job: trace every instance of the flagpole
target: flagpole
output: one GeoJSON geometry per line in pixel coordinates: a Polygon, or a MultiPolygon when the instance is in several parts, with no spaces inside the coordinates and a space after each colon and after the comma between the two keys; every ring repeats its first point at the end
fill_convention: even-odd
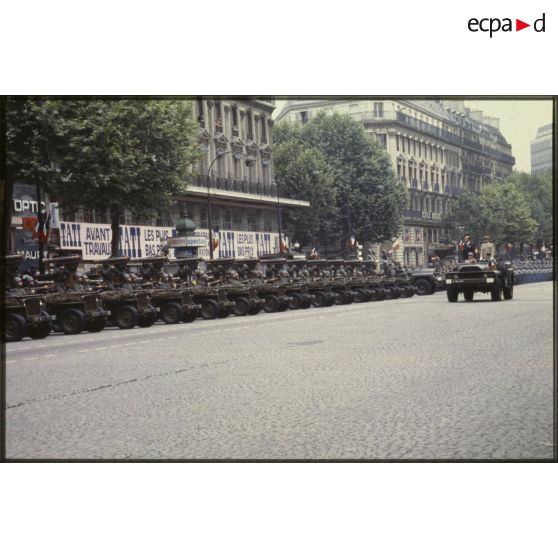
{"type": "Polygon", "coordinates": [[[43,250],[43,240],[41,226],[42,211],[41,204],[41,196],[40,187],[37,183],[36,187],[37,207],[38,233],[38,239],[39,261],[39,272],[42,276],[44,273],[43,250]]]}

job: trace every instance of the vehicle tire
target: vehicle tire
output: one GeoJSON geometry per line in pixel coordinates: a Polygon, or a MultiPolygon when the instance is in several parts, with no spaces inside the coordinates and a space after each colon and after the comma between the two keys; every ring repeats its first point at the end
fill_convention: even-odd
{"type": "Polygon", "coordinates": [[[262,309],[262,305],[261,304],[257,304],[255,305],[249,309],[248,314],[249,315],[256,315],[260,313],[262,309]]]}
{"type": "Polygon", "coordinates": [[[426,279],[417,279],[413,284],[417,289],[417,295],[421,296],[433,294],[434,290],[430,282],[426,279]]]}
{"type": "Polygon", "coordinates": [[[404,288],[405,294],[405,298],[409,298],[414,296],[415,292],[412,286],[405,286],[404,288]]]}
{"type": "Polygon", "coordinates": [[[361,303],[365,302],[369,299],[368,298],[364,290],[360,288],[357,288],[353,290],[354,294],[354,302],[357,303],[361,303]]]}
{"type": "MultiPolygon", "coordinates": [[[[51,333],[52,329],[52,325],[50,319],[48,321],[40,323],[40,324],[33,326],[27,328],[26,335],[33,339],[42,339],[46,337],[51,333]]],[[[50,318],[46,311],[42,311],[41,314],[45,317],[50,318]]]]}
{"type": "Polygon", "coordinates": [[[458,294],[459,294],[458,290],[452,287],[448,287],[446,293],[447,291],[447,297],[448,301],[454,303],[458,301],[458,294]]]}
{"type": "Polygon", "coordinates": [[[95,319],[88,322],[86,322],[86,327],[87,331],[93,333],[101,331],[106,327],[107,322],[105,317],[103,316],[104,317],[95,318],[95,319]]]}
{"type": "Polygon", "coordinates": [[[297,310],[302,308],[303,300],[303,298],[301,294],[297,292],[290,292],[289,295],[293,299],[289,302],[288,306],[290,310],[297,310]]]}
{"type": "Polygon", "coordinates": [[[239,296],[241,297],[236,297],[234,301],[235,305],[233,308],[233,312],[235,316],[244,316],[248,315],[250,308],[250,304],[249,300],[245,297],[239,296]]]}
{"type": "Polygon", "coordinates": [[[263,308],[266,313],[271,313],[279,311],[281,304],[279,298],[275,295],[267,295],[265,298],[265,302],[263,308]]]}
{"type": "Polygon", "coordinates": [[[139,316],[138,319],[137,325],[141,328],[148,328],[154,325],[154,324],[157,320],[157,314],[155,313],[150,313],[150,314],[139,316]]]}
{"type": "Polygon", "coordinates": [[[209,298],[202,300],[201,305],[200,315],[202,319],[207,320],[212,320],[218,318],[220,309],[218,303],[214,300],[209,298]]]}
{"type": "Polygon", "coordinates": [[[138,323],[138,314],[137,310],[134,306],[130,305],[121,305],[114,310],[112,314],[112,320],[116,326],[120,329],[131,329],[135,327],[138,323]]]}
{"type": "Polygon", "coordinates": [[[306,309],[310,308],[312,304],[312,300],[303,300],[302,304],[301,305],[301,309],[306,309]]]}
{"type": "Polygon", "coordinates": [[[395,298],[395,293],[393,288],[391,287],[385,287],[384,289],[385,297],[383,297],[387,300],[390,300],[395,298]]]}
{"type": "Polygon", "coordinates": [[[9,342],[20,341],[24,337],[26,326],[26,320],[21,315],[12,313],[7,313],[5,320],[5,330],[2,336],[4,341],[9,342]]]}
{"type": "Polygon", "coordinates": [[[505,300],[509,300],[513,299],[513,285],[502,288],[503,289],[503,297],[505,300]]]}
{"type": "Polygon", "coordinates": [[[227,318],[231,313],[231,307],[227,307],[229,306],[222,308],[219,309],[218,317],[222,319],[223,318],[227,318]]]}
{"type": "Polygon", "coordinates": [[[167,324],[177,324],[181,322],[183,318],[184,312],[182,307],[179,303],[175,302],[166,302],[162,307],[160,312],[160,316],[163,322],[167,324]]]}
{"type": "Polygon", "coordinates": [[[401,289],[398,287],[394,287],[394,296],[393,298],[397,299],[401,297],[401,289]]]}
{"type": "Polygon", "coordinates": [[[499,281],[496,281],[492,287],[491,292],[491,300],[494,301],[501,301],[502,299],[502,289],[501,285],[499,281]]]}
{"type": "Polygon", "coordinates": [[[288,302],[280,302],[279,308],[278,310],[279,312],[283,312],[289,309],[289,307],[290,301],[288,302]]]}
{"type": "Polygon", "coordinates": [[[472,302],[474,298],[474,291],[471,289],[465,289],[463,292],[465,301],[470,302],[472,302]]]}
{"type": "Polygon", "coordinates": [[[184,323],[190,323],[196,320],[198,316],[198,312],[199,311],[195,310],[191,312],[184,312],[182,319],[183,324],[184,323]]]}
{"type": "Polygon", "coordinates": [[[57,320],[63,333],[67,335],[73,335],[81,333],[85,327],[85,314],[79,310],[74,308],[70,308],[62,313],[57,320]]]}
{"type": "Polygon", "coordinates": [[[377,301],[381,300],[381,293],[379,289],[375,288],[371,288],[370,291],[370,295],[369,300],[373,301],[377,301]]]}
{"type": "Polygon", "coordinates": [[[350,303],[351,301],[350,297],[343,291],[337,291],[335,294],[335,298],[334,303],[337,305],[345,305],[350,303]]]}

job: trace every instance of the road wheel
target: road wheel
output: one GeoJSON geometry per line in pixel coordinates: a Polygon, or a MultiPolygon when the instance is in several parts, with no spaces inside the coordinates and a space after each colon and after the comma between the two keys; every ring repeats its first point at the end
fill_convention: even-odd
{"type": "Polygon", "coordinates": [[[103,317],[99,317],[86,323],[86,327],[87,331],[93,333],[101,331],[106,327],[106,319],[103,315],[103,317]]]}
{"type": "Polygon", "coordinates": [[[84,313],[77,309],[72,308],[63,312],[58,320],[62,332],[67,335],[73,335],[81,333],[85,327],[85,317],[84,313]]]}
{"type": "Polygon", "coordinates": [[[280,302],[279,308],[278,310],[279,312],[283,312],[289,309],[289,302],[280,302]]]}
{"type": "Polygon", "coordinates": [[[263,308],[266,313],[271,313],[279,311],[281,305],[279,298],[275,295],[267,295],[265,298],[265,302],[263,308]]]}
{"type": "Polygon", "coordinates": [[[257,304],[255,305],[249,309],[248,314],[251,315],[256,315],[260,313],[262,309],[262,305],[261,304],[257,304]]]}
{"type": "Polygon", "coordinates": [[[182,319],[182,322],[186,323],[190,323],[194,321],[195,321],[198,316],[198,312],[199,311],[195,310],[191,312],[184,312],[182,319]]]}
{"type": "Polygon", "coordinates": [[[379,289],[375,288],[371,288],[369,292],[370,292],[370,295],[369,300],[373,301],[377,301],[381,299],[381,294],[379,289]]]}
{"type": "Polygon", "coordinates": [[[394,294],[393,298],[396,298],[394,299],[400,298],[400,297],[402,293],[401,289],[398,287],[394,287],[394,294]]]}
{"type": "Polygon", "coordinates": [[[447,297],[448,301],[453,303],[458,301],[458,290],[452,287],[448,287],[447,290],[447,297]]]}
{"type": "Polygon", "coordinates": [[[201,307],[200,314],[203,320],[211,320],[216,319],[219,315],[219,305],[215,300],[211,299],[204,299],[201,303],[201,307]]]}
{"type": "Polygon", "coordinates": [[[415,293],[415,292],[412,286],[406,286],[404,287],[405,295],[403,295],[407,298],[413,297],[415,293]]]}
{"type": "Polygon", "coordinates": [[[293,310],[297,310],[302,308],[303,300],[303,298],[301,294],[297,292],[290,292],[289,295],[292,299],[289,303],[289,309],[293,310]]]}
{"type": "Polygon", "coordinates": [[[160,312],[162,321],[168,324],[177,324],[182,321],[184,312],[182,307],[179,303],[175,302],[166,302],[162,307],[160,312]]]}
{"type": "Polygon", "coordinates": [[[7,342],[20,341],[23,337],[25,333],[26,323],[25,319],[19,314],[10,313],[6,315],[5,327],[5,331],[2,336],[3,340],[7,342]]]}
{"type": "Polygon", "coordinates": [[[227,306],[219,309],[218,317],[221,318],[225,318],[229,316],[231,312],[231,308],[227,306]]]}
{"type": "Polygon", "coordinates": [[[157,315],[155,312],[146,315],[140,316],[139,315],[137,325],[141,328],[147,328],[153,326],[154,324],[157,320],[157,315]]]}
{"type": "Polygon", "coordinates": [[[44,311],[40,312],[45,318],[49,318],[49,320],[28,328],[27,333],[28,336],[33,339],[42,339],[46,337],[50,334],[52,329],[52,325],[48,313],[44,311]]]}
{"type": "Polygon", "coordinates": [[[342,305],[349,304],[351,301],[350,297],[343,291],[337,291],[335,292],[335,296],[334,303],[337,305],[342,305]]]}
{"type": "Polygon", "coordinates": [[[357,303],[361,303],[365,302],[369,299],[363,289],[359,288],[357,288],[353,290],[354,294],[354,302],[357,303]]]}
{"type": "Polygon", "coordinates": [[[424,279],[417,279],[413,284],[417,289],[417,294],[421,296],[433,294],[433,289],[431,284],[428,280],[424,279]]]}
{"type": "Polygon", "coordinates": [[[393,288],[391,287],[386,287],[384,288],[385,298],[386,300],[390,300],[395,298],[395,293],[393,288]]]}
{"type": "Polygon", "coordinates": [[[505,300],[509,300],[513,299],[513,285],[502,288],[504,289],[503,290],[503,296],[505,300]]]}
{"type": "Polygon", "coordinates": [[[233,307],[233,311],[234,315],[239,316],[244,316],[248,315],[250,308],[250,304],[249,300],[245,297],[237,297],[234,302],[235,302],[235,306],[233,307]]]}
{"type": "Polygon", "coordinates": [[[474,298],[474,291],[471,289],[465,289],[463,293],[464,295],[464,299],[468,302],[472,302],[474,298]]]}
{"type": "Polygon", "coordinates": [[[501,301],[502,299],[502,289],[501,285],[499,281],[496,281],[492,287],[491,292],[491,300],[494,301],[501,301]]]}
{"type": "Polygon", "coordinates": [[[138,314],[137,310],[134,306],[130,305],[122,305],[117,307],[114,311],[112,315],[112,319],[114,323],[118,328],[123,329],[132,329],[137,325],[138,321],[138,314]]]}
{"type": "Polygon", "coordinates": [[[309,309],[312,304],[312,300],[303,300],[303,301],[301,305],[301,309],[309,309]]]}

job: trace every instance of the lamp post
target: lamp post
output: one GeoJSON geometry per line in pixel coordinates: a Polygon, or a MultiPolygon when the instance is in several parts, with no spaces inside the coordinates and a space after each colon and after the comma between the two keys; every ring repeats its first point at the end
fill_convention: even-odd
{"type": "MultiPolygon", "coordinates": [[[[213,233],[211,209],[211,202],[210,185],[211,177],[210,175],[211,169],[215,162],[226,154],[233,153],[236,160],[240,160],[243,156],[243,154],[234,150],[230,150],[226,151],[219,147],[216,151],[216,157],[211,162],[207,171],[207,211],[208,221],[209,237],[210,259],[214,259],[213,238],[213,233]]],[[[249,166],[254,162],[246,160],[246,165],[249,166]]]]}

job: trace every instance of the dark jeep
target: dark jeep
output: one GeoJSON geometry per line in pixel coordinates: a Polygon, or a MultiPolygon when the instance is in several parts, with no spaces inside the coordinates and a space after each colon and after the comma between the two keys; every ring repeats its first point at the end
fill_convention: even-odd
{"type": "Polygon", "coordinates": [[[513,289],[515,277],[515,272],[510,262],[501,262],[492,265],[487,261],[480,261],[477,263],[468,263],[459,265],[457,269],[446,273],[446,283],[447,297],[449,302],[457,302],[459,293],[462,293],[466,301],[472,301],[476,292],[491,293],[491,301],[499,301],[503,298],[509,300],[513,298],[513,289]]]}
{"type": "Polygon", "coordinates": [[[445,284],[444,275],[439,271],[433,268],[427,268],[411,271],[410,273],[412,285],[416,288],[415,293],[420,296],[434,294],[435,292],[445,289],[445,284]]]}

